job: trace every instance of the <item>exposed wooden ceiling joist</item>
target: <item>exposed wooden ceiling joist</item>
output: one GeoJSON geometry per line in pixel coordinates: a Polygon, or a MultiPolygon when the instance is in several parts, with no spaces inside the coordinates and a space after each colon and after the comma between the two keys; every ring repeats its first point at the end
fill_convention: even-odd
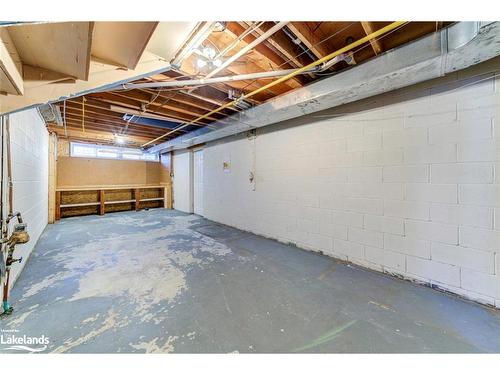
{"type": "MultiPolygon", "coordinates": [[[[154,95],[158,94],[161,99],[170,100],[174,103],[181,103],[189,106],[195,108],[208,112],[216,108],[217,105],[211,102],[206,100],[206,98],[201,99],[185,92],[179,91],[169,93],[169,92],[156,91],[144,89],[133,91],[136,92],[142,92],[147,93],[150,95],[154,95]]],[[[226,111],[221,111],[221,115],[226,115],[234,113],[229,110],[224,110],[226,111]]]]}
{"type": "MultiPolygon", "coordinates": [[[[265,85],[271,78],[261,78],[206,84],[202,82],[196,86],[138,89],[114,87],[111,91],[85,93],[87,101],[83,112],[81,99],[73,98],[67,101],[66,114],[67,125],[74,130],[81,128],[82,119],[87,125],[87,130],[117,132],[128,137],[139,136],[152,140],[166,132],[165,127],[152,124],[138,124],[134,118],[130,121],[124,120],[124,114],[142,115],[151,119],[157,116],[183,124],[204,115],[229,102],[243,93],[247,93],[265,85]]],[[[351,40],[358,40],[370,33],[385,26],[388,22],[372,22],[354,21],[350,22],[289,22],[286,28],[279,31],[224,68],[220,73],[228,76],[301,67],[349,44],[351,40]]],[[[196,42],[197,48],[206,47],[213,48],[222,62],[238,52],[272,27],[274,22],[227,22],[225,29],[217,31],[205,25],[203,34],[192,31],[190,38],[178,43],[177,51],[185,50],[194,34],[199,36],[196,42]]],[[[386,35],[382,39],[366,43],[353,51],[355,59],[358,64],[385,51],[415,38],[434,31],[437,27],[435,22],[412,23],[386,35]]],[[[183,64],[164,72],[158,72],[140,77],[134,83],[174,81],[202,79],[216,67],[212,60],[205,69],[197,62],[204,53],[201,49],[194,54],[190,52],[178,60],[183,64]]],[[[289,80],[280,83],[245,100],[252,105],[257,105],[277,96],[301,87],[314,80],[321,79],[321,74],[296,76],[289,80]]],[[[243,110],[232,106],[199,120],[196,126],[206,126],[213,122],[223,121],[225,117],[243,110]]],[[[345,61],[341,61],[330,68],[329,73],[351,67],[345,61]]],[[[96,56],[118,65],[125,65],[123,60],[117,61],[96,52],[96,56]]],[[[187,128],[171,133],[163,139],[170,139],[186,132],[187,128]]],[[[94,44],[93,52],[99,50],[98,45],[94,44]]],[[[112,25],[115,30],[120,30],[119,25],[112,25]]],[[[117,45],[118,55],[123,46],[117,45]]],[[[78,134],[79,139],[85,138],[85,134],[78,134]]],[[[113,142],[111,138],[105,142],[113,142]]]]}
{"type": "MultiPolygon", "coordinates": [[[[378,40],[374,39],[376,40],[371,40],[370,43],[376,55],[380,54],[383,50],[382,43],[378,40]]],[[[361,24],[366,34],[367,36],[375,31],[375,29],[373,25],[372,22],[362,21],[361,24]]]]}
{"type": "MultiPolygon", "coordinates": [[[[115,142],[115,135],[107,131],[103,131],[95,130],[83,132],[79,129],[67,128],[65,133],[64,129],[59,127],[54,126],[54,124],[49,124],[51,130],[57,133],[60,137],[66,138],[66,134],[69,139],[79,141],[91,141],[99,143],[114,144],[115,142]]],[[[131,136],[126,138],[130,145],[138,146],[148,139],[148,137],[131,136]]]]}
{"type": "MultiPolygon", "coordinates": [[[[264,43],[255,46],[254,51],[262,56],[268,60],[269,65],[270,66],[263,70],[267,70],[290,69],[296,67],[285,60],[277,53],[271,48],[264,43]]],[[[240,37],[244,33],[246,29],[246,25],[244,23],[236,22],[230,22],[227,27],[226,32],[231,33],[235,38],[240,37]]],[[[250,43],[256,39],[255,35],[248,34],[243,38],[243,42],[250,43]]],[[[296,76],[293,80],[300,84],[308,82],[300,76],[296,76]]]]}
{"type": "MultiPolygon", "coordinates": [[[[266,57],[251,50],[247,55],[245,55],[241,62],[236,61],[224,70],[225,75],[232,75],[253,73],[276,69],[280,68],[274,64],[266,57]]],[[[217,46],[220,51],[233,40],[235,39],[226,33],[217,33],[210,37],[209,39],[213,45],[217,46]]],[[[288,91],[293,88],[301,87],[301,84],[294,80],[289,80],[291,81],[275,86],[276,92],[273,94],[277,94],[288,91]]],[[[241,86],[246,88],[249,90],[255,89],[261,86],[260,84],[247,81],[245,82],[235,82],[230,84],[233,86],[241,86]]],[[[248,43],[240,42],[236,44],[235,52],[241,50],[248,43]]]]}
{"type": "Polygon", "coordinates": [[[331,52],[326,48],[324,43],[320,39],[308,26],[305,22],[291,22],[287,25],[291,30],[309,49],[315,56],[319,59],[331,52]]]}
{"type": "MultiPolygon", "coordinates": [[[[71,99],[67,101],[67,108],[72,108],[90,113],[96,113],[112,117],[122,118],[124,114],[137,114],[143,111],[145,115],[150,114],[158,115],[158,118],[166,121],[176,121],[181,122],[194,120],[195,116],[187,116],[181,113],[160,108],[155,108],[155,110],[140,111],[136,108],[132,108],[128,107],[128,104],[122,102],[120,106],[114,106],[109,103],[87,97],[84,106],[80,98],[71,99]]],[[[199,124],[208,124],[210,120],[201,120],[199,124]]]]}
{"type": "MultiPolygon", "coordinates": [[[[289,61],[296,67],[301,67],[306,65],[312,62],[312,61],[303,50],[301,50],[299,46],[293,43],[293,41],[285,34],[282,29],[271,36],[266,42],[271,45],[286,57],[287,61],[289,61]]],[[[255,31],[260,35],[269,30],[273,26],[273,22],[266,22],[255,31]]]]}
{"type": "MultiPolygon", "coordinates": [[[[92,94],[92,98],[98,98],[104,101],[115,104],[125,103],[131,106],[135,106],[136,108],[141,109],[141,105],[146,105],[153,111],[157,108],[163,108],[169,110],[173,110],[191,116],[198,116],[207,112],[206,111],[178,102],[174,102],[169,98],[165,99],[155,95],[152,96],[144,92],[136,91],[127,91],[122,93],[118,92],[112,93],[100,93],[92,94]]],[[[207,117],[207,119],[214,121],[221,117],[221,115],[213,117],[207,117]]]]}

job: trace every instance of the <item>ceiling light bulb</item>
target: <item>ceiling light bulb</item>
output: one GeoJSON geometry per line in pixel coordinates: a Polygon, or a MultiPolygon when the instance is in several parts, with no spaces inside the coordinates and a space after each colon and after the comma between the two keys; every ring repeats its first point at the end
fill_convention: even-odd
{"type": "Polygon", "coordinates": [[[123,144],[125,143],[125,139],[123,137],[117,136],[115,138],[116,143],[119,144],[123,144]]]}
{"type": "Polygon", "coordinates": [[[227,22],[223,21],[216,21],[214,25],[214,31],[219,32],[221,32],[225,30],[227,25],[227,22]]]}
{"type": "Polygon", "coordinates": [[[202,68],[206,66],[207,64],[207,62],[203,59],[199,59],[198,58],[197,63],[198,68],[202,68]]]}
{"type": "Polygon", "coordinates": [[[220,67],[222,65],[222,61],[219,59],[217,59],[213,61],[213,65],[216,67],[220,67]]]}
{"type": "Polygon", "coordinates": [[[205,47],[203,50],[203,55],[209,59],[211,60],[212,59],[215,57],[215,50],[209,47],[205,47]]]}

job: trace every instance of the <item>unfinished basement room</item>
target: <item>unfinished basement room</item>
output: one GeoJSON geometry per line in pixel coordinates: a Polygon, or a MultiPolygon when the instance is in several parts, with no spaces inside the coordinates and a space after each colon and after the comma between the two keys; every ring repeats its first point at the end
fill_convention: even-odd
{"type": "MultiPolygon", "coordinates": [[[[205,21],[201,15],[190,20],[107,20],[0,21],[1,253],[0,353],[108,353],[220,353],[234,359],[238,354],[361,353],[500,353],[500,22],[463,20],[359,21],[338,20],[333,11],[323,16],[333,20],[292,21],[251,20],[205,21]]],[[[239,19],[247,17],[241,7],[239,19]]]]}

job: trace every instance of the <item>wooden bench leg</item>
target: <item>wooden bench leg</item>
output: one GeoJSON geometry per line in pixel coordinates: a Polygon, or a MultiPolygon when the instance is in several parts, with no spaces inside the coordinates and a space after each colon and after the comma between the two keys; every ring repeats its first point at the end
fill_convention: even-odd
{"type": "Polygon", "coordinates": [[[60,209],[61,201],[61,191],[56,191],[55,210],[55,219],[56,221],[60,220],[61,216],[61,207],[60,209]]]}
{"type": "Polygon", "coordinates": [[[135,209],[136,211],[140,210],[140,202],[141,196],[140,189],[136,189],[134,190],[135,202],[135,209]]]}
{"type": "Polygon", "coordinates": [[[99,213],[100,215],[104,215],[105,213],[105,192],[104,190],[100,190],[99,192],[100,206],[99,213]]]}

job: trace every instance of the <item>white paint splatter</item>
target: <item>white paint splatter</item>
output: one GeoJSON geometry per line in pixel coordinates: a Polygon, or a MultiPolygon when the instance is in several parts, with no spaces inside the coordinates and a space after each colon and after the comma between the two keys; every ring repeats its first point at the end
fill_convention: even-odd
{"type": "Polygon", "coordinates": [[[141,349],[145,350],[145,353],[169,353],[173,352],[174,348],[173,344],[178,338],[178,336],[169,336],[165,343],[161,346],[157,344],[159,337],[155,338],[148,342],[141,342],[137,344],[130,344],[130,346],[136,349],[141,350],[141,349]]]}
{"type": "Polygon", "coordinates": [[[65,341],[62,345],[53,350],[52,353],[63,353],[73,348],[83,344],[107,331],[111,329],[116,328],[122,327],[128,324],[128,320],[124,319],[118,319],[118,314],[112,309],[108,311],[108,314],[102,325],[97,329],[90,332],[89,333],[74,340],[70,339],[65,341]]]}
{"type": "Polygon", "coordinates": [[[27,311],[19,315],[15,315],[17,316],[13,319],[8,321],[7,326],[10,327],[15,327],[20,324],[24,322],[29,315],[35,311],[33,310],[29,310],[31,311],[27,311]]]}
{"type": "MultiPolygon", "coordinates": [[[[131,299],[136,315],[141,317],[141,321],[159,321],[151,311],[151,307],[163,301],[171,302],[186,288],[186,272],[189,268],[202,265],[213,261],[214,257],[227,255],[232,251],[226,246],[189,228],[190,224],[197,219],[191,216],[168,217],[168,223],[162,227],[127,233],[120,227],[120,233],[109,232],[105,237],[90,241],[82,245],[73,241],[66,243],[61,250],[50,258],[65,270],[49,276],[38,283],[33,285],[24,293],[23,298],[30,297],[55,284],[74,277],[79,283],[77,292],[68,300],[73,301],[95,297],[117,297],[122,296],[131,299]]],[[[97,218],[89,221],[94,222],[106,222],[115,225],[123,225],[137,227],[145,227],[159,224],[159,221],[148,222],[144,217],[136,217],[132,215],[123,215],[110,218],[97,218]]]]}
{"type": "Polygon", "coordinates": [[[46,277],[41,281],[37,283],[32,285],[23,293],[22,300],[23,300],[36,294],[42,290],[46,289],[53,285],[57,282],[69,277],[71,273],[64,271],[53,274],[46,277]]]}
{"type": "Polygon", "coordinates": [[[86,324],[97,321],[98,317],[99,319],[100,314],[98,312],[97,314],[91,317],[87,318],[82,321],[82,324],[86,324]]]}

